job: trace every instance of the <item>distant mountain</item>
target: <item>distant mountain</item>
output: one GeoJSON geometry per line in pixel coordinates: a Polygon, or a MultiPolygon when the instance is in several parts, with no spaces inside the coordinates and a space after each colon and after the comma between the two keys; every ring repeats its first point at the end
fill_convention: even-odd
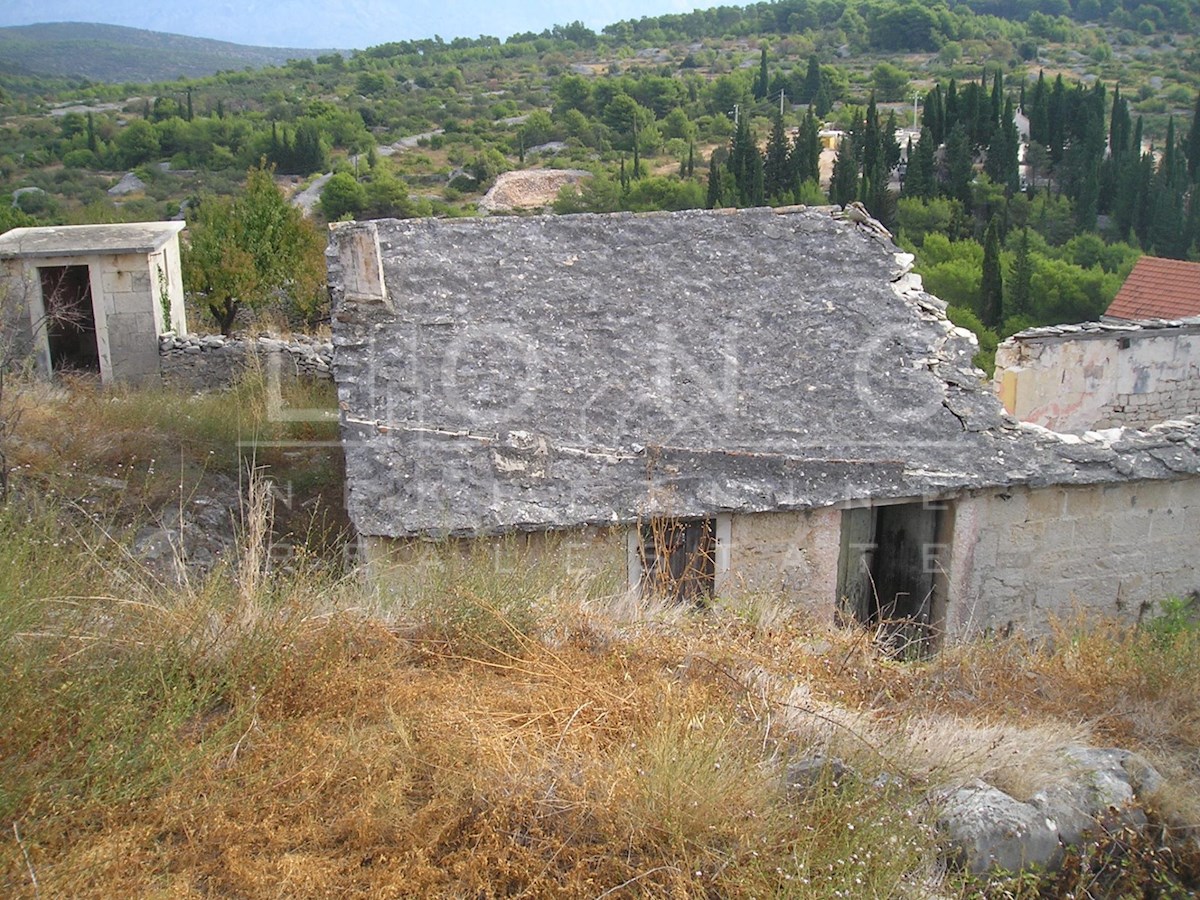
{"type": "Polygon", "coordinates": [[[258,47],[119,26],[84,23],[50,23],[0,28],[0,57],[9,71],[116,83],[166,81],[182,77],[201,77],[221,71],[277,65],[291,59],[314,58],[331,50],[258,47]]]}
{"type": "Polygon", "coordinates": [[[580,19],[593,30],[626,18],[686,11],[700,5],[692,0],[522,0],[516,3],[491,0],[339,0],[335,3],[316,3],[311,0],[189,0],[185,2],[153,3],[137,0],[0,0],[0,27],[57,21],[96,21],[177,34],[193,35],[245,44],[290,47],[342,47],[358,49],[394,41],[430,38],[437,34],[447,40],[484,34],[504,38],[515,33],[544,30],[580,19]]]}

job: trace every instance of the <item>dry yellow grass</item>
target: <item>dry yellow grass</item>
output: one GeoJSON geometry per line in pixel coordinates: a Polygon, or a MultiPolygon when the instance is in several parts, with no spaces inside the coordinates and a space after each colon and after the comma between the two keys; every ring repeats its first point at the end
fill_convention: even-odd
{"type": "MultiPolygon", "coordinates": [[[[326,567],[272,569],[266,509],[249,502],[241,554],[202,582],[166,588],[129,560],[116,533],[105,536],[71,507],[32,501],[19,490],[0,518],[0,892],[16,897],[303,897],[960,896],[980,888],[940,869],[926,795],[935,786],[980,775],[1019,796],[1064,773],[1059,749],[1080,739],[1142,751],[1170,777],[1172,788],[1157,798],[1173,842],[1196,821],[1200,635],[1186,620],[1134,634],[1096,623],[1062,623],[1053,641],[992,640],[951,647],[932,660],[900,663],[878,652],[866,633],[810,620],[765,598],[701,612],[628,608],[542,563],[499,579],[455,550],[407,608],[388,606],[367,587],[326,567]],[[844,758],[856,774],[802,795],[784,786],[787,763],[816,751],[844,758]]],[[[56,402],[73,402],[82,435],[120,445],[171,405],[160,397],[87,404],[48,396],[32,415],[48,420],[56,402]]],[[[31,455],[19,476],[69,486],[56,454],[31,455]]],[[[60,457],[77,463],[87,456],[73,449],[60,457]]]]}

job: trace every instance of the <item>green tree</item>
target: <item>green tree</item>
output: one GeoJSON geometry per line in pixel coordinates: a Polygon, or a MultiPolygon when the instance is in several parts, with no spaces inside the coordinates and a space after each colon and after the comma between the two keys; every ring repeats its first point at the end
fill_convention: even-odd
{"type": "Polygon", "coordinates": [[[833,169],[830,185],[830,201],[843,207],[857,197],[859,182],[859,163],[851,140],[844,138],[839,146],[833,169]]]}
{"type": "Polygon", "coordinates": [[[904,100],[908,85],[908,72],[890,63],[884,62],[877,65],[872,72],[872,81],[874,92],[880,100],[887,101],[904,100]]]}
{"type": "Polygon", "coordinates": [[[984,239],[979,302],[979,316],[985,326],[994,330],[999,328],[1003,320],[1003,282],[998,217],[993,217],[989,223],[984,239]]]}
{"type": "Polygon", "coordinates": [[[821,87],[822,81],[819,62],[816,55],[812,54],[809,58],[805,77],[796,96],[796,103],[807,104],[813,103],[821,87]]]}
{"type": "Polygon", "coordinates": [[[760,56],[759,70],[755,78],[752,89],[752,93],[755,100],[761,100],[767,97],[770,82],[769,80],[767,60],[767,51],[766,47],[761,47],[760,56]]]}
{"type": "Polygon", "coordinates": [[[144,119],[132,120],[117,136],[116,142],[121,164],[127,167],[133,167],[151,161],[156,158],[160,150],[158,136],[154,126],[144,119]]]}
{"type": "Polygon", "coordinates": [[[789,144],[784,127],[782,116],[776,108],[774,113],[772,130],[768,139],[764,169],[764,191],[767,198],[773,201],[785,201],[793,189],[793,180],[788,164],[789,144]]]}
{"type": "Polygon", "coordinates": [[[1011,195],[1019,189],[1019,165],[1018,161],[1019,141],[1011,98],[1006,98],[1000,121],[993,130],[985,161],[984,170],[994,182],[1003,186],[1007,194],[1011,195]]]}
{"type": "Polygon", "coordinates": [[[296,207],[289,205],[275,184],[272,169],[259,167],[249,170],[245,191],[233,198],[207,198],[200,203],[189,225],[190,238],[182,253],[183,278],[188,291],[206,307],[223,334],[229,334],[240,308],[259,309],[275,299],[284,299],[308,318],[316,312],[325,290],[324,238],[296,207]]]}
{"type": "Polygon", "coordinates": [[[1009,295],[1008,308],[1010,315],[1021,316],[1027,315],[1031,310],[1032,290],[1033,262],[1031,254],[1029,228],[1021,229],[1020,237],[1016,241],[1012,273],[1012,277],[1009,283],[1009,295]]]}
{"type": "MultiPolygon", "coordinates": [[[[1185,149],[1188,171],[1193,182],[1200,183],[1200,91],[1198,91],[1190,129],[1186,138],[1185,149]]],[[[1197,202],[1193,198],[1193,205],[1197,202]]]]}
{"type": "Polygon", "coordinates": [[[965,127],[960,123],[952,127],[947,138],[945,150],[945,167],[946,171],[945,192],[948,196],[961,202],[969,207],[972,201],[970,186],[974,174],[973,165],[973,156],[965,127]]]}
{"type": "Polygon", "coordinates": [[[908,163],[902,192],[903,196],[927,200],[936,195],[936,181],[934,140],[929,128],[923,126],[917,144],[911,147],[908,156],[908,163]]]}
{"type": "Polygon", "coordinates": [[[331,177],[321,191],[320,198],[321,211],[327,220],[336,221],[346,216],[356,216],[367,207],[367,189],[349,172],[339,172],[331,177]]]}

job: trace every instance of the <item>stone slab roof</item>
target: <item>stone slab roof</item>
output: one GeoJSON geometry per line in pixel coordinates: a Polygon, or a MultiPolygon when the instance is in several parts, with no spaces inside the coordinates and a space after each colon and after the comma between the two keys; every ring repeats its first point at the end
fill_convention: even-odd
{"type": "Polygon", "coordinates": [[[936,496],[1007,484],[1079,483],[1200,471],[1200,443],[1172,442],[1181,459],[1142,461],[1136,440],[1110,435],[1084,441],[1022,427],[1006,415],[972,363],[974,338],[947,322],[942,302],[923,292],[905,254],[823,211],[796,209],[351,223],[333,228],[329,257],[334,306],[334,363],[346,456],[348,509],[360,534],[395,537],[551,529],[588,524],[629,523],[651,515],[691,516],[811,508],[858,500],[936,496]]]}
{"type": "Polygon", "coordinates": [[[161,248],[185,227],[183,222],[144,222],[121,224],[37,227],[14,228],[0,236],[0,258],[41,258],[88,255],[112,255],[126,253],[152,253],[161,248]]]}
{"type": "Polygon", "coordinates": [[[1109,319],[1097,322],[1033,327],[1013,334],[1004,342],[1051,341],[1109,339],[1124,337],[1135,338],[1147,338],[1200,332],[1200,315],[1173,320],[1155,319],[1129,320],[1109,319]]]}
{"type": "Polygon", "coordinates": [[[1139,258],[1105,314],[1108,318],[1129,320],[1158,319],[1172,320],[1200,316],[1200,263],[1150,257],[1139,258]]]}

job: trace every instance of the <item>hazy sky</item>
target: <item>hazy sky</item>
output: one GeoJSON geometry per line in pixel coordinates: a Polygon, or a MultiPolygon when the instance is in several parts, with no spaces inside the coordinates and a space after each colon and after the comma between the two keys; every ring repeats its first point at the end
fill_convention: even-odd
{"type": "Polygon", "coordinates": [[[503,38],[517,32],[536,31],[577,20],[596,30],[615,21],[719,5],[720,0],[696,3],[685,0],[521,0],[517,2],[488,2],[484,0],[245,0],[161,0],[157,3],[140,0],[0,0],[0,26],[66,21],[107,23],[264,46],[359,49],[391,41],[416,38],[491,35],[503,38]]]}

